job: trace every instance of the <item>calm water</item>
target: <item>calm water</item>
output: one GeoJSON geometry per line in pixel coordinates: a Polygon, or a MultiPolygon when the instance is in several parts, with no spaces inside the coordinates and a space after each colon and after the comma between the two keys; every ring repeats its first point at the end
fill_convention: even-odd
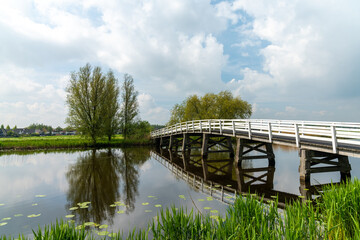
{"type": "MultiPolygon", "coordinates": [[[[31,236],[32,230],[59,219],[72,220],[78,225],[88,222],[108,225],[107,231],[112,232],[122,231],[126,233],[136,227],[146,227],[149,220],[156,216],[160,206],[165,207],[170,206],[194,208],[206,213],[212,214],[217,211],[221,214],[226,212],[227,205],[215,196],[210,198],[208,192],[200,188],[191,177],[197,175],[196,179],[204,183],[211,182],[217,185],[222,185],[231,190],[238,190],[245,187],[243,181],[248,183],[260,176],[267,176],[253,183],[268,187],[267,192],[272,195],[276,193],[296,197],[301,194],[298,169],[299,163],[298,153],[296,149],[275,147],[276,164],[274,169],[266,168],[267,162],[263,160],[251,160],[244,162],[241,170],[221,155],[215,155],[203,162],[200,157],[195,156],[189,157],[162,151],[163,157],[147,148],[135,148],[95,150],[64,152],[15,153],[9,154],[0,152],[0,236],[4,234],[16,236],[20,233],[31,236]],[[69,209],[85,202],[91,202],[75,210],[69,209]],[[250,172],[242,169],[253,169],[260,168],[264,171],[250,172]],[[187,169],[179,172],[178,167],[187,169]],[[183,177],[190,174],[190,179],[183,177]],[[171,160],[171,164],[165,160],[171,160]]],[[[311,184],[322,184],[340,181],[340,174],[336,172],[311,175],[311,184]]],[[[352,177],[360,177],[360,159],[350,158],[352,177]]],[[[95,233],[99,228],[90,227],[95,233]]]]}

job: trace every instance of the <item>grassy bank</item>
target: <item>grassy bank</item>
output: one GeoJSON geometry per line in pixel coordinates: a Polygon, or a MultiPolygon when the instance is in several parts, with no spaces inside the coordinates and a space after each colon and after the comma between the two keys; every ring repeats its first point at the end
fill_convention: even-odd
{"type": "Polygon", "coordinates": [[[130,145],[143,145],[151,143],[148,139],[135,140],[135,139],[125,139],[120,135],[115,135],[110,142],[105,138],[99,139],[96,145],[92,144],[90,140],[80,136],[76,135],[75,136],[71,135],[72,136],[60,136],[28,137],[2,138],[0,138],[0,150],[17,150],[40,149],[45,149],[68,148],[74,148],[103,147],[112,147],[130,145]]]}
{"type": "MultiPolygon", "coordinates": [[[[299,201],[287,206],[283,212],[279,212],[276,206],[276,200],[268,206],[251,195],[245,198],[240,196],[230,208],[224,217],[216,215],[204,215],[174,208],[162,210],[154,220],[150,222],[147,229],[140,229],[129,234],[125,239],[243,239],[360,239],[360,181],[356,179],[346,185],[333,186],[325,190],[322,200],[315,206],[311,203],[303,203],[299,201]]],[[[101,229],[94,230],[90,232],[70,224],[57,223],[34,232],[34,239],[89,239],[102,238],[123,239],[120,234],[113,234],[101,229]]],[[[3,235],[2,240],[13,239],[3,235]]],[[[25,238],[20,236],[20,240],[25,238]]]]}

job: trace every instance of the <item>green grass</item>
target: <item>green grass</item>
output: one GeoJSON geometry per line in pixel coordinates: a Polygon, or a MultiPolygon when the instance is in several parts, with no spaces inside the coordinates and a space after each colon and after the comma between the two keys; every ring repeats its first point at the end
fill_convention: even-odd
{"type": "Polygon", "coordinates": [[[78,135],[72,136],[60,136],[28,137],[4,138],[0,138],[0,150],[17,149],[39,149],[62,148],[76,148],[99,147],[111,147],[129,145],[138,145],[149,144],[151,140],[145,139],[126,139],[125,141],[122,135],[115,135],[110,142],[106,138],[98,139],[97,145],[93,145],[90,140],[78,135]]]}
{"type": "MultiPolygon", "coordinates": [[[[287,205],[283,212],[277,209],[277,199],[269,205],[265,204],[255,196],[249,195],[245,197],[239,196],[233,205],[229,207],[224,217],[217,215],[203,215],[199,213],[194,213],[192,209],[189,212],[182,208],[178,209],[174,207],[161,210],[155,219],[150,222],[147,228],[138,230],[134,229],[128,236],[124,237],[119,233],[114,235],[111,239],[207,239],[211,240],[220,239],[316,239],[359,239],[360,235],[359,221],[360,209],[360,181],[356,179],[346,184],[338,186],[332,186],[324,192],[322,200],[315,205],[309,202],[303,203],[299,201],[287,205]]],[[[95,231],[90,232],[83,229],[75,229],[75,225],[58,223],[34,231],[34,239],[109,239],[109,237],[98,237],[95,231]]],[[[6,240],[13,238],[4,236],[0,239],[6,240]]],[[[18,239],[26,239],[20,235],[18,239]]]]}

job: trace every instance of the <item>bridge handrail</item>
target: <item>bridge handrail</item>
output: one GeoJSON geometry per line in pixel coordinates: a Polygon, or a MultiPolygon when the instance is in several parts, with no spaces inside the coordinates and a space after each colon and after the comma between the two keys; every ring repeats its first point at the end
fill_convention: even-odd
{"type": "Polygon", "coordinates": [[[216,131],[221,134],[225,131],[232,132],[234,136],[239,132],[246,133],[251,140],[253,134],[259,133],[267,136],[269,142],[273,142],[273,137],[280,136],[293,138],[295,140],[297,147],[300,147],[300,142],[307,139],[310,140],[330,142],[334,153],[337,153],[339,143],[360,146],[360,123],[350,122],[333,122],[311,121],[284,120],[262,119],[206,119],[204,120],[196,120],[179,123],[151,132],[151,137],[153,138],[175,134],[197,132],[209,132],[216,131]]]}

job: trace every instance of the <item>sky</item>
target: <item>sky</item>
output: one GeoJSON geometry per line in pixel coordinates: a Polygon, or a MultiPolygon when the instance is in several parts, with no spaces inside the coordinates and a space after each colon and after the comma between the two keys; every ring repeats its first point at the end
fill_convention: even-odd
{"type": "Polygon", "coordinates": [[[136,89],[139,93],[138,98],[141,119],[154,124],[165,124],[169,119],[171,108],[192,94],[216,93],[227,90],[249,102],[253,109],[252,119],[315,120],[327,121],[360,122],[360,13],[360,2],[356,0],[335,1],[331,0],[236,0],[232,1],[190,0],[39,0],[13,0],[1,2],[0,15],[0,124],[21,127],[25,127],[33,123],[41,123],[53,126],[64,126],[67,113],[65,88],[68,84],[70,73],[89,63],[93,66],[100,66],[105,73],[112,68],[121,85],[125,72],[133,76],[136,89]]]}

